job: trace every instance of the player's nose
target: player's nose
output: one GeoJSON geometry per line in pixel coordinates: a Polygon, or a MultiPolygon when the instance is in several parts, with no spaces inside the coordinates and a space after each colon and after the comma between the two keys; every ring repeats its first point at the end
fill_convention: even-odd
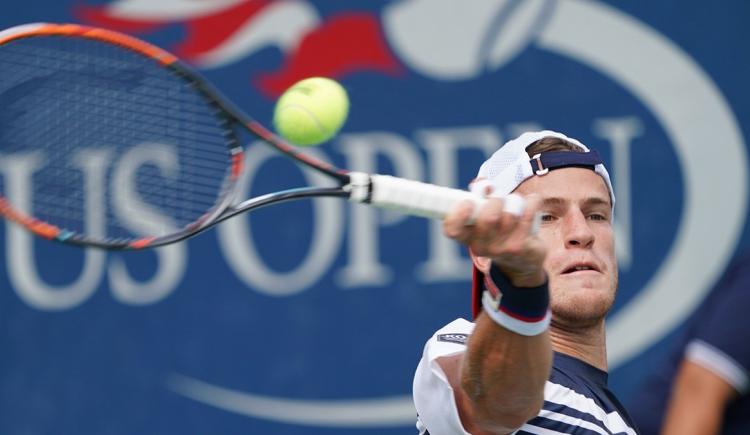
{"type": "Polygon", "coordinates": [[[563,235],[566,247],[570,248],[581,247],[587,248],[593,245],[596,236],[590,226],[590,222],[586,218],[585,214],[579,209],[573,209],[563,218],[563,235]]]}

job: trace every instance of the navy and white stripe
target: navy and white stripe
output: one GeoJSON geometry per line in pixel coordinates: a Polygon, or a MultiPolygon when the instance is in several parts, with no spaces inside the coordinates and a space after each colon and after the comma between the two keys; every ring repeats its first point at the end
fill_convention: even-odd
{"type": "Polygon", "coordinates": [[[535,434],[553,434],[612,435],[618,434],[633,435],[637,433],[620,414],[621,410],[616,409],[609,411],[592,400],[572,390],[549,381],[545,389],[545,396],[562,396],[571,403],[566,404],[545,400],[543,407],[538,416],[524,425],[517,433],[522,434],[526,433],[535,434]]]}
{"type": "MultiPolygon", "coordinates": [[[[514,434],[558,435],[563,434],[602,435],[637,435],[638,432],[624,408],[607,387],[607,373],[570,356],[555,352],[552,371],[544,390],[545,401],[538,415],[519,429],[514,434]]],[[[416,373],[414,385],[415,404],[419,413],[417,427],[421,435],[466,435],[461,425],[452,391],[445,380],[445,376],[434,361],[439,357],[465,351],[465,345],[461,343],[440,341],[436,338],[443,334],[471,334],[474,325],[461,319],[454,322],[441,329],[426,346],[424,354],[416,373]]]]}
{"type": "Polygon", "coordinates": [[[561,354],[555,354],[552,376],[545,386],[545,402],[539,415],[520,428],[517,434],[537,434],[636,435],[637,433],[625,410],[606,386],[607,374],[577,359],[561,354]]]}

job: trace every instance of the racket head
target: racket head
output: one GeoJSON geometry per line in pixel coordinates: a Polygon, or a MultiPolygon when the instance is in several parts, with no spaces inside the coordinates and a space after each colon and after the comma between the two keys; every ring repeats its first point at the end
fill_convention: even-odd
{"type": "Polygon", "coordinates": [[[15,27],[0,33],[0,125],[0,214],[42,237],[67,243],[113,249],[141,249],[179,241],[213,223],[229,205],[242,168],[243,154],[238,132],[240,121],[225,108],[207,82],[168,52],[138,39],[112,31],[71,24],[39,23],[15,27]]]}

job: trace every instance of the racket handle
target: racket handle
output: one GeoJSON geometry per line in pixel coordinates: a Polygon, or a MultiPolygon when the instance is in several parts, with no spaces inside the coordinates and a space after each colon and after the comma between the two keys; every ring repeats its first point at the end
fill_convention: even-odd
{"type": "MultiPolygon", "coordinates": [[[[471,201],[474,205],[474,213],[469,222],[473,222],[482,206],[486,203],[488,199],[476,193],[385,175],[371,175],[363,173],[350,173],[351,182],[350,186],[351,192],[350,199],[355,202],[368,203],[376,206],[395,210],[406,214],[436,219],[442,219],[455,208],[457,204],[463,201],[471,201]]],[[[511,194],[504,198],[504,207],[505,211],[519,216],[523,213],[524,201],[520,195],[511,194]]]]}

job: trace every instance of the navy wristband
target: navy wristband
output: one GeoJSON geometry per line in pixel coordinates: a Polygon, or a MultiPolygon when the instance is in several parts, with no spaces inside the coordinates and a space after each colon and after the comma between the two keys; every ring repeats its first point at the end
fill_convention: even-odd
{"type": "Polygon", "coordinates": [[[500,269],[493,264],[490,269],[489,276],[485,276],[485,290],[482,301],[485,312],[497,323],[506,328],[519,334],[528,336],[537,335],[543,332],[548,328],[551,318],[549,307],[549,292],[547,282],[537,287],[531,288],[516,288],[500,269]]]}

